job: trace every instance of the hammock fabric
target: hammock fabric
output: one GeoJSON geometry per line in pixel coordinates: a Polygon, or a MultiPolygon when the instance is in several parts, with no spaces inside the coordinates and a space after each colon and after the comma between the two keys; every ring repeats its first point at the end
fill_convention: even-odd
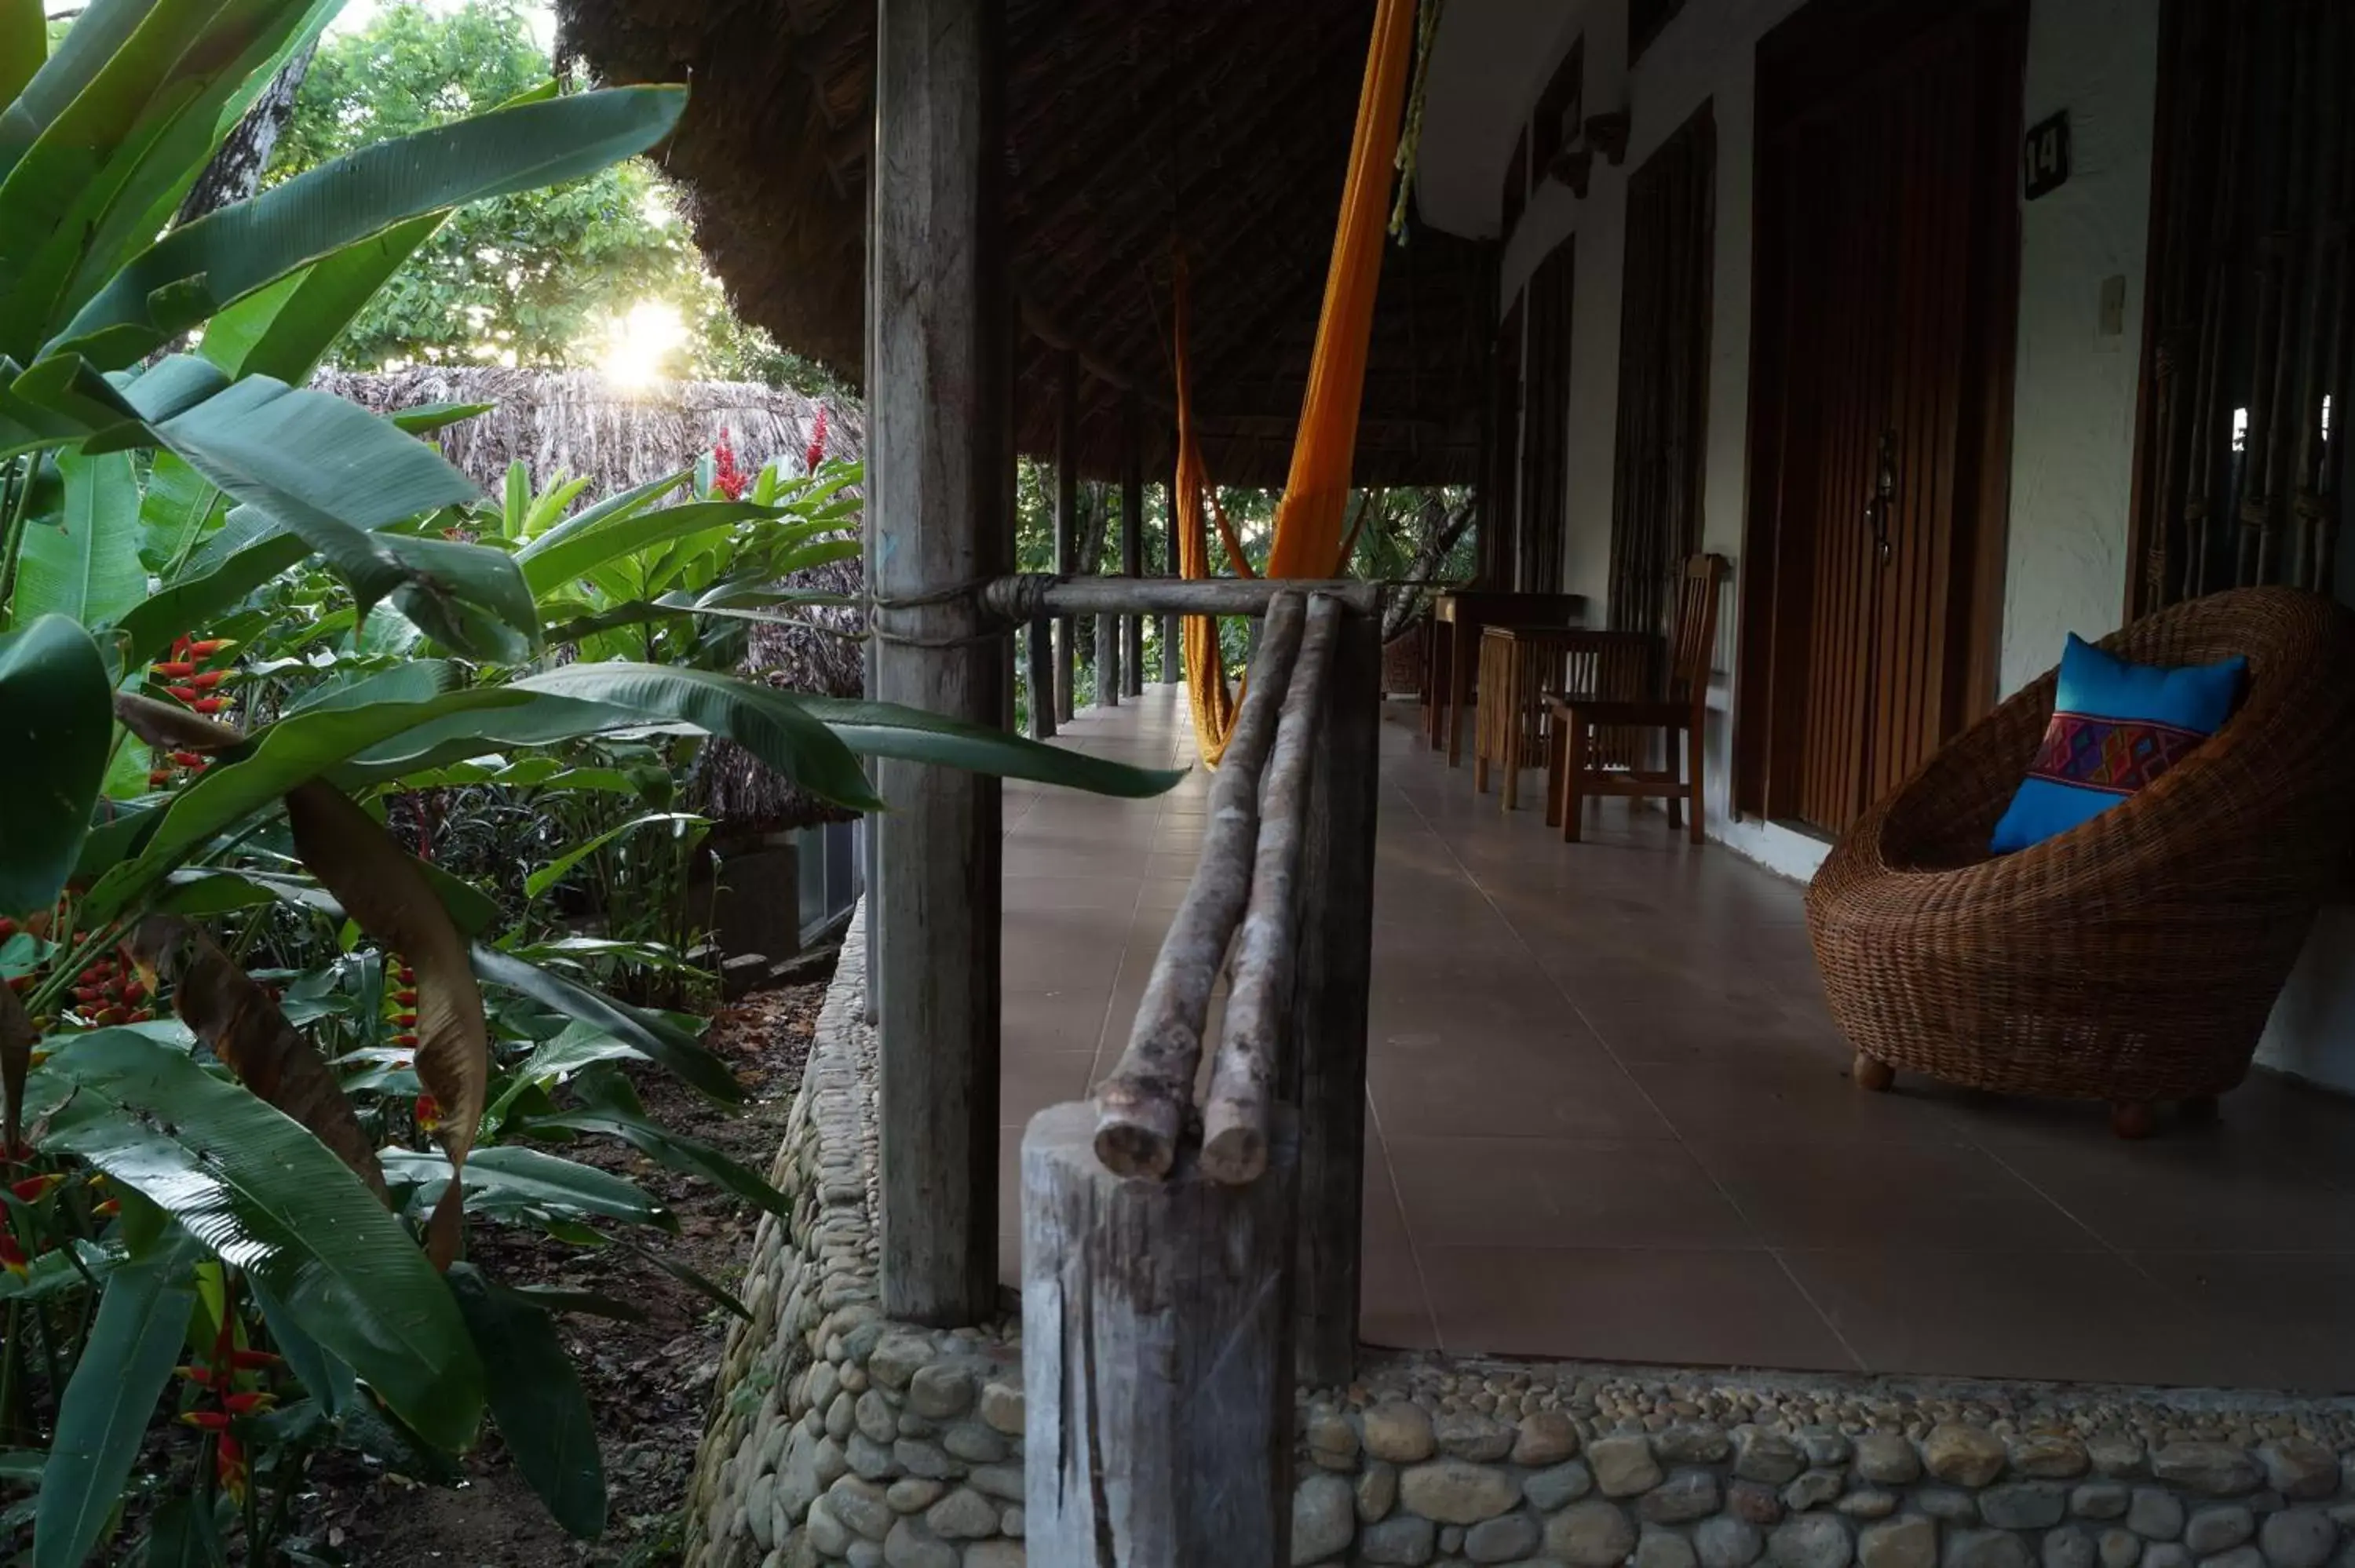
{"type": "MultiPolygon", "coordinates": [[[[1270,577],[1329,577],[1338,575],[1348,552],[1344,529],[1376,297],[1391,207],[1391,179],[1416,36],[1415,0],[1379,0],[1339,215],[1301,417],[1284,493],[1278,504],[1266,573],[1270,577]]],[[[1180,576],[1195,579],[1212,576],[1206,522],[1214,519],[1237,573],[1253,576],[1231,527],[1212,495],[1191,418],[1186,356],[1185,273],[1177,270],[1172,317],[1178,451],[1175,490],[1180,576]]],[[[1227,683],[1214,617],[1189,617],[1184,621],[1183,648],[1198,745],[1206,765],[1216,767],[1235,721],[1238,704],[1227,683]]]]}

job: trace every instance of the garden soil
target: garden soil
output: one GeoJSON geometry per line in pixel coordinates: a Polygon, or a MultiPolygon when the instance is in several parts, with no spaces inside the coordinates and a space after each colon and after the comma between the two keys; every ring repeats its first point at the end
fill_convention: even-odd
{"type": "MultiPolygon", "coordinates": [[[[559,1321],[598,1422],[612,1510],[603,1540],[585,1544],[565,1535],[524,1481],[493,1430],[464,1464],[464,1482],[453,1489],[421,1485],[346,1452],[324,1456],[313,1469],[314,1487],[295,1532],[317,1548],[317,1560],[365,1568],[446,1564],[458,1568],[651,1568],[677,1561],[683,1505],[729,1319],[705,1298],[638,1255],[618,1246],[588,1253],[521,1230],[477,1224],[470,1230],[470,1256],[501,1282],[591,1291],[636,1305],[645,1317],[635,1324],[570,1314],[559,1321]]],[[[706,1040],[735,1069],[750,1097],[738,1113],[717,1107],[654,1069],[633,1073],[650,1116],[664,1126],[713,1143],[750,1169],[767,1174],[802,1074],[825,987],[822,982],[756,993],[722,1009],[706,1040]]],[[[585,1139],[564,1154],[632,1178],[677,1214],[680,1234],[650,1236],[648,1247],[733,1291],[740,1287],[760,1212],[712,1184],[657,1167],[623,1145],[585,1139]]]]}

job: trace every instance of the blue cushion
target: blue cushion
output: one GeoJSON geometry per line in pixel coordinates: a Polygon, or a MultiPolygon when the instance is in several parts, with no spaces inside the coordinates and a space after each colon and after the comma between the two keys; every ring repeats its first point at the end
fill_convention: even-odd
{"type": "Polygon", "coordinates": [[[2061,663],[2054,713],[2027,778],[1994,830],[1990,847],[1997,854],[2025,849],[2088,821],[2160,777],[2223,726],[2238,699],[2247,666],[2242,656],[2206,665],[2164,668],[2129,663],[2071,634],[2061,663]]]}

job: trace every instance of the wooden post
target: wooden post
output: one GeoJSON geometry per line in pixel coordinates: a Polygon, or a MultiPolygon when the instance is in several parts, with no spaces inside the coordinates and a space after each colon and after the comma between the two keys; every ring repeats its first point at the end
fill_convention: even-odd
{"type": "Polygon", "coordinates": [[[1120,701],[1123,678],[1122,651],[1120,642],[1122,616],[1116,611],[1099,612],[1096,620],[1095,657],[1096,662],[1095,696],[1097,706],[1116,707],[1120,701]]]}
{"type": "Polygon", "coordinates": [[[1258,1181],[1232,1187],[1207,1180],[1189,1156],[1162,1181],[1123,1180],[1103,1169],[1091,1146],[1095,1118],[1083,1104],[1041,1110],[1028,1125],[1022,1153],[1027,1556],[1039,1568],[1278,1568],[1290,1562],[1292,1425],[1295,1421],[1287,1262],[1293,1248],[1297,1134],[1290,1109],[1275,1107],[1268,1170],[1258,1181]]]}
{"type": "MultiPolygon", "coordinates": [[[[916,600],[1006,568],[1012,535],[1003,507],[1011,444],[1011,312],[1002,245],[1004,0],[879,0],[876,14],[875,151],[868,253],[869,344],[867,479],[868,514],[889,519],[890,547],[869,554],[868,576],[879,601],[916,600]]],[[[947,1325],[984,1319],[996,1301],[1002,817],[996,779],[945,767],[888,760],[878,764],[878,878],[870,901],[879,1028],[881,1308],[889,1317],[947,1325]]],[[[878,612],[873,657],[877,696],[986,726],[1000,714],[1003,658],[969,595],[878,612]]]]}
{"type": "Polygon", "coordinates": [[[1297,1376],[1312,1387],[1351,1383],[1359,1325],[1373,863],[1379,792],[1380,673],[1380,610],[1350,612],[1342,627],[1327,678],[1324,730],[1310,794],[1301,885],[1311,918],[1304,922],[1295,981],[1294,1032],[1286,1097],[1299,1110],[1302,1136],[1296,1327],[1297,1376]]]}
{"type": "Polygon", "coordinates": [[[1164,614],[1161,619],[1161,681],[1167,684],[1178,684],[1184,681],[1179,619],[1176,614],[1164,614]]]}
{"type": "Polygon", "coordinates": [[[1054,622],[1043,616],[1030,622],[1027,629],[1028,686],[1028,726],[1031,739],[1051,739],[1057,733],[1054,694],[1054,622]]]}
{"type": "MultiPolygon", "coordinates": [[[[1122,493],[1121,556],[1123,575],[1133,578],[1143,576],[1144,460],[1140,398],[1133,387],[1124,402],[1125,457],[1122,493]]],[[[1133,612],[1123,617],[1124,641],[1122,646],[1125,695],[1142,696],[1144,682],[1144,615],[1133,612]]]]}
{"type": "MultiPolygon", "coordinates": [[[[1056,574],[1066,577],[1076,569],[1078,519],[1077,426],[1078,420],[1078,366],[1076,353],[1067,348],[1060,354],[1054,455],[1056,485],[1053,516],[1056,574]]],[[[1056,650],[1053,696],[1056,721],[1069,723],[1074,715],[1076,664],[1076,620],[1068,615],[1058,618],[1055,630],[1056,650]]]]}

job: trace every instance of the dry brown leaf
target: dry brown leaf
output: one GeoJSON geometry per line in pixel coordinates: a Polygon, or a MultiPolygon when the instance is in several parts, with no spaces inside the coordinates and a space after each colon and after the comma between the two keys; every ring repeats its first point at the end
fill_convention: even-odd
{"type": "Polygon", "coordinates": [[[113,700],[116,717],[135,736],[152,746],[172,750],[217,752],[239,744],[244,737],[239,730],[178,706],[133,693],[117,693],[113,700]]]}
{"type": "Polygon", "coordinates": [[[292,790],[285,799],[296,850],[304,863],[364,931],[410,965],[417,980],[415,1071],[441,1109],[440,1139],[453,1167],[453,1176],[429,1227],[428,1250],[436,1266],[444,1269],[463,1254],[463,1167],[485,1108],[489,1060],[487,1027],[466,944],[422,870],[357,804],[328,784],[314,779],[292,790]]]}
{"type": "Polygon", "coordinates": [[[381,1201],[388,1193],[376,1153],[334,1073],[314,1049],[284,1018],[267,990],[252,979],[198,927],[178,915],[148,915],[133,930],[127,945],[134,960],[171,985],[174,1010],[251,1092],[301,1123],[357,1173],[381,1201]]]}

